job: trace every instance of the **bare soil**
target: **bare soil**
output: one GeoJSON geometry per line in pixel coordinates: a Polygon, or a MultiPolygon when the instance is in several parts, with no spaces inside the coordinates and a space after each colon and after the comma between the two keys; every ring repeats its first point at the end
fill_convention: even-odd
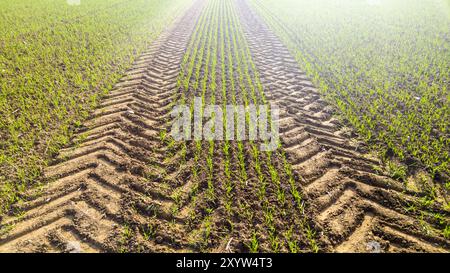
{"type": "MultiPolygon", "coordinates": [[[[298,242],[300,251],[309,251],[310,243],[301,230],[306,222],[316,233],[315,237],[322,252],[449,252],[450,242],[435,231],[438,224],[432,219],[421,219],[421,210],[407,211],[408,204],[417,201],[417,193],[406,190],[401,182],[388,178],[373,169],[382,163],[368,154],[364,145],[353,138],[353,134],[333,116],[334,109],[321,99],[318,91],[306,76],[287,49],[244,0],[238,0],[234,4],[267,99],[281,107],[280,129],[283,148],[294,171],[299,190],[304,196],[306,215],[300,215],[290,195],[283,207],[277,207],[276,186],[268,183],[266,190],[268,207],[257,198],[257,190],[260,186],[249,142],[244,145],[248,176],[245,186],[239,186],[239,173],[236,143],[232,143],[230,157],[234,190],[231,213],[225,210],[226,197],[223,150],[216,148],[213,179],[216,185],[215,200],[207,197],[207,171],[201,171],[198,178],[193,177],[192,169],[196,163],[200,171],[205,168],[204,163],[194,162],[195,142],[189,142],[185,159],[180,154],[180,142],[170,147],[161,140],[160,133],[169,130],[171,105],[179,99],[181,90],[177,86],[177,79],[183,68],[181,64],[191,37],[205,5],[205,1],[198,1],[145,52],[109,94],[77,133],[70,146],[62,150],[52,165],[45,169],[45,188],[31,190],[27,195],[29,201],[14,206],[10,214],[1,219],[0,252],[198,252],[248,252],[253,229],[259,231],[260,251],[269,252],[274,249],[267,234],[263,209],[274,209],[274,226],[280,239],[290,228],[294,228],[292,240],[298,242]],[[208,239],[204,240],[207,221],[212,224],[208,239]]],[[[280,173],[281,187],[288,192],[288,183],[281,157],[275,154],[271,161],[280,173]]],[[[216,68],[218,91],[222,85],[220,60],[216,68]]],[[[229,93],[226,98],[217,93],[216,104],[233,99],[229,93]]],[[[206,157],[209,143],[204,142],[202,158],[206,157]]],[[[282,241],[279,251],[290,251],[282,241]]],[[[264,167],[263,177],[271,178],[268,170],[264,167]]],[[[429,208],[447,216],[448,213],[437,208],[429,208]]],[[[205,74],[206,64],[202,64],[201,75],[205,74]]],[[[188,102],[197,91],[191,90],[188,102]]],[[[233,49],[230,41],[227,45],[227,51],[233,49]]],[[[219,14],[225,16],[222,4],[219,14]]],[[[223,147],[224,142],[218,142],[216,147],[223,147]]],[[[244,99],[237,93],[237,101],[244,99]]]]}

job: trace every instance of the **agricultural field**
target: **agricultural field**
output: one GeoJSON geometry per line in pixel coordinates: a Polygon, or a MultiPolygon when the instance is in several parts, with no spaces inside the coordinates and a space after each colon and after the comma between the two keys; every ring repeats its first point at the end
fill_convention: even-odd
{"type": "MultiPolygon", "coordinates": [[[[426,168],[431,175],[444,183],[438,186],[450,189],[449,179],[450,145],[449,132],[450,109],[449,84],[450,68],[450,1],[385,1],[381,0],[365,1],[352,0],[336,1],[304,1],[284,0],[280,2],[256,0],[251,2],[287,45],[296,59],[318,86],[325,97],[339,110],[339,114],[384,158],[394,157],[406,164],[391,167],[398,169],[394,175],[404,180],[409,173],[401,167],[410,167],[413,171],[421,167],[426,168]]],[[[396,165],[395,161],[387,164],[396,165]]]]}
{"type": "Polygon", "coordinates": [[[65,0],[15,1],[0,2],[0,71],[1,75],[0,88],[0,212],[4,212],[8,205],[20,198],[17,194],[35,183],[48,159],[69,141],[74,128],[79,126],[97,104],[99,98],[110,90],[112,86],[123,74],[133,61],[189,3],[189,1],[150,1],[146,0],[126,1],[87,0],[78,6],[68,5],[65,0]]]}
{"type": "Polygon", "coordinates": [[[450,251],[449,155],[450,3],[446,1],[367,0],[317,1],[295,0],[141,0],[125,1],[81,0],[78,5],[70,5],[65,1],[47,0],[35,1],[22,0],[0,2],[0,72],[0,252],[292,252],[446,252],[450,251]]]}

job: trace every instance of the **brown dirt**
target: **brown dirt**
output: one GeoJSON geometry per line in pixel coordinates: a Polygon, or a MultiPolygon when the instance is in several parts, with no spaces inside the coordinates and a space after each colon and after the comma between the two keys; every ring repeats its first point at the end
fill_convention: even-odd
{"type": "MultiPolygon", "coordinates": [[[[302,178],[301,182],[314,216],[314,221],[322,228],[321,239],[327,251],[348,252],[374,252],[373,244],[379,244],[380,251],[393,252],[449,252],[450,244],[435,228],[437,224],[431,219],[420,221],[420,212],[406,212],[407,204],[417,200],[416,193],[405,190],[403,184],[377,173],[373,168],[381,164],[364,151],[364,145],[351,139],[347,130],[332,115],[333,109],[322,100],[317,90],[298,66],[294,58],[276,36],[249,6],[245,1],[239,0],[241,19],[244,23],[254,60],[258,67],[268,98],[273,102],[281,106],[284,111],[280,118],[280,127],[282,141],[295,170],[302,178]],[[431,229],[424,233],[425,226],[431,229]]],[[[449,216],[448,212],[435,209],[444,215],[449,216]]]]}
{"type": "MultiPolygon", "coordinates": [[[[51,181],[37,197],[30,197],[28,202],[15,205],[13,210],[23,216],[7,216],[2,221],[2,227],[13,227],[12,231],[0,238],[0,252],[47,252],[76,251],[87,252],[120,251],[120,241],[123,236],[123,227],[127,226],[131,213],[133,218],[146,218],[145,212],[130,207],[137,203],[141,206],[154,206],[159,213],[154,217],[167,222],[164,208],[174,201],[169,199],[167,190],[156,182],[149,183],[145,178],[150,160],[157,161],[163,157],[165,150],[159,150],[158,135],[170,110],[169,105],[176,96],[174,88],[187,42],[201,10],[202,4],[197,3],[169,29],[158,38],[145,53],[140,56],[123,78],[114,88],[77,134],[71,147],[62,150],[52,166],[45,169],[45,181],[51,181]]],[[[169,245],[163,243],[154,247],[154,251],[169,251],[173,248],[169,245]]],[[[171,169],[167,165],[161,164],[160,168],[171,169]]],[[[156,176],[161,171],[151,171],[156,176]]]]}

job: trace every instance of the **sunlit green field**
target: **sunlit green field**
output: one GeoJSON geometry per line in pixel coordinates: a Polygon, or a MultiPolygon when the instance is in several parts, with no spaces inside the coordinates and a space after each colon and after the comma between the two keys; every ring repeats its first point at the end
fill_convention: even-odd
{"type": "Polygon", "coordinates": [[[449,191],[450,155],[450,0],[320,0],[316,1],[302,0],[253,0],[252,4],[265,19],[268,24],[282,39],[289,47],[302,67],[314,81],[326,98],[339,109],[340,116],[352,125],[388,162],[394,176],[401,179],[405,177],[409,171],[425,167],[432,176],[444,183],[449,191]]]}
{"type": "Polygon", "coordinates": [[[450,252],[450,0],[0,0],[0,252],[165,252],[283,253],[332,252],[450,252]]]}
{"type": "Polygon", "coordinates": [[[17,194],[34,182],[34,178],[38,176],[47,159],[69,140],[71,127],[76,126],[87,116],[89,110],[95,106],[99,97],[108,91],[139,54],[188,5],[190,1],[176,0],[82,0],[82,5],[68,5],[66,0],[5,0],[0,2],[0,203],[0,211],[8,204],[15,201],[17,194]]]}

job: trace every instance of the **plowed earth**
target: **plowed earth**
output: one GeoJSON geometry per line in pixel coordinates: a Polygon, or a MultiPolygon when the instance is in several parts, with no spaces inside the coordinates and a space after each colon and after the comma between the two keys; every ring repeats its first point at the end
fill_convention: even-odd
{"type": "MultiPolygon", "coordinates": [[[[34,189],[27,194],[28,201],[14,206],[10,214],[2,219],[1,252],[188,252],[311,251],[338,252],[449,252],[450,242],[433,230],[437,223],[432,219],[423,219],[419,210],[410,213],[406,209],[409,203],[417,201],[417,193],[407,192],[401,183],[373,171],[380,161],[369,156],[362,143],[356,142],[349,131],[333,117],[333,108],[327,105],[286,48],[246,1],[204,1],[200,0],[160,36],[115,86],[72,141],[45,171],[43,190],[34,189]],[[281,148],[270,154],[255,151],[256,143],[249,141],[202,141],[174,142],[166,135],[171,125],[171,109],[176,103],[192,104],[195,95],[203,97],[206,104],[277,104],[281,110],[280,118],[281,148]]],[[[428,208],[440,212],[448,217],[448,213],[437,208],[428,208]]]]}

